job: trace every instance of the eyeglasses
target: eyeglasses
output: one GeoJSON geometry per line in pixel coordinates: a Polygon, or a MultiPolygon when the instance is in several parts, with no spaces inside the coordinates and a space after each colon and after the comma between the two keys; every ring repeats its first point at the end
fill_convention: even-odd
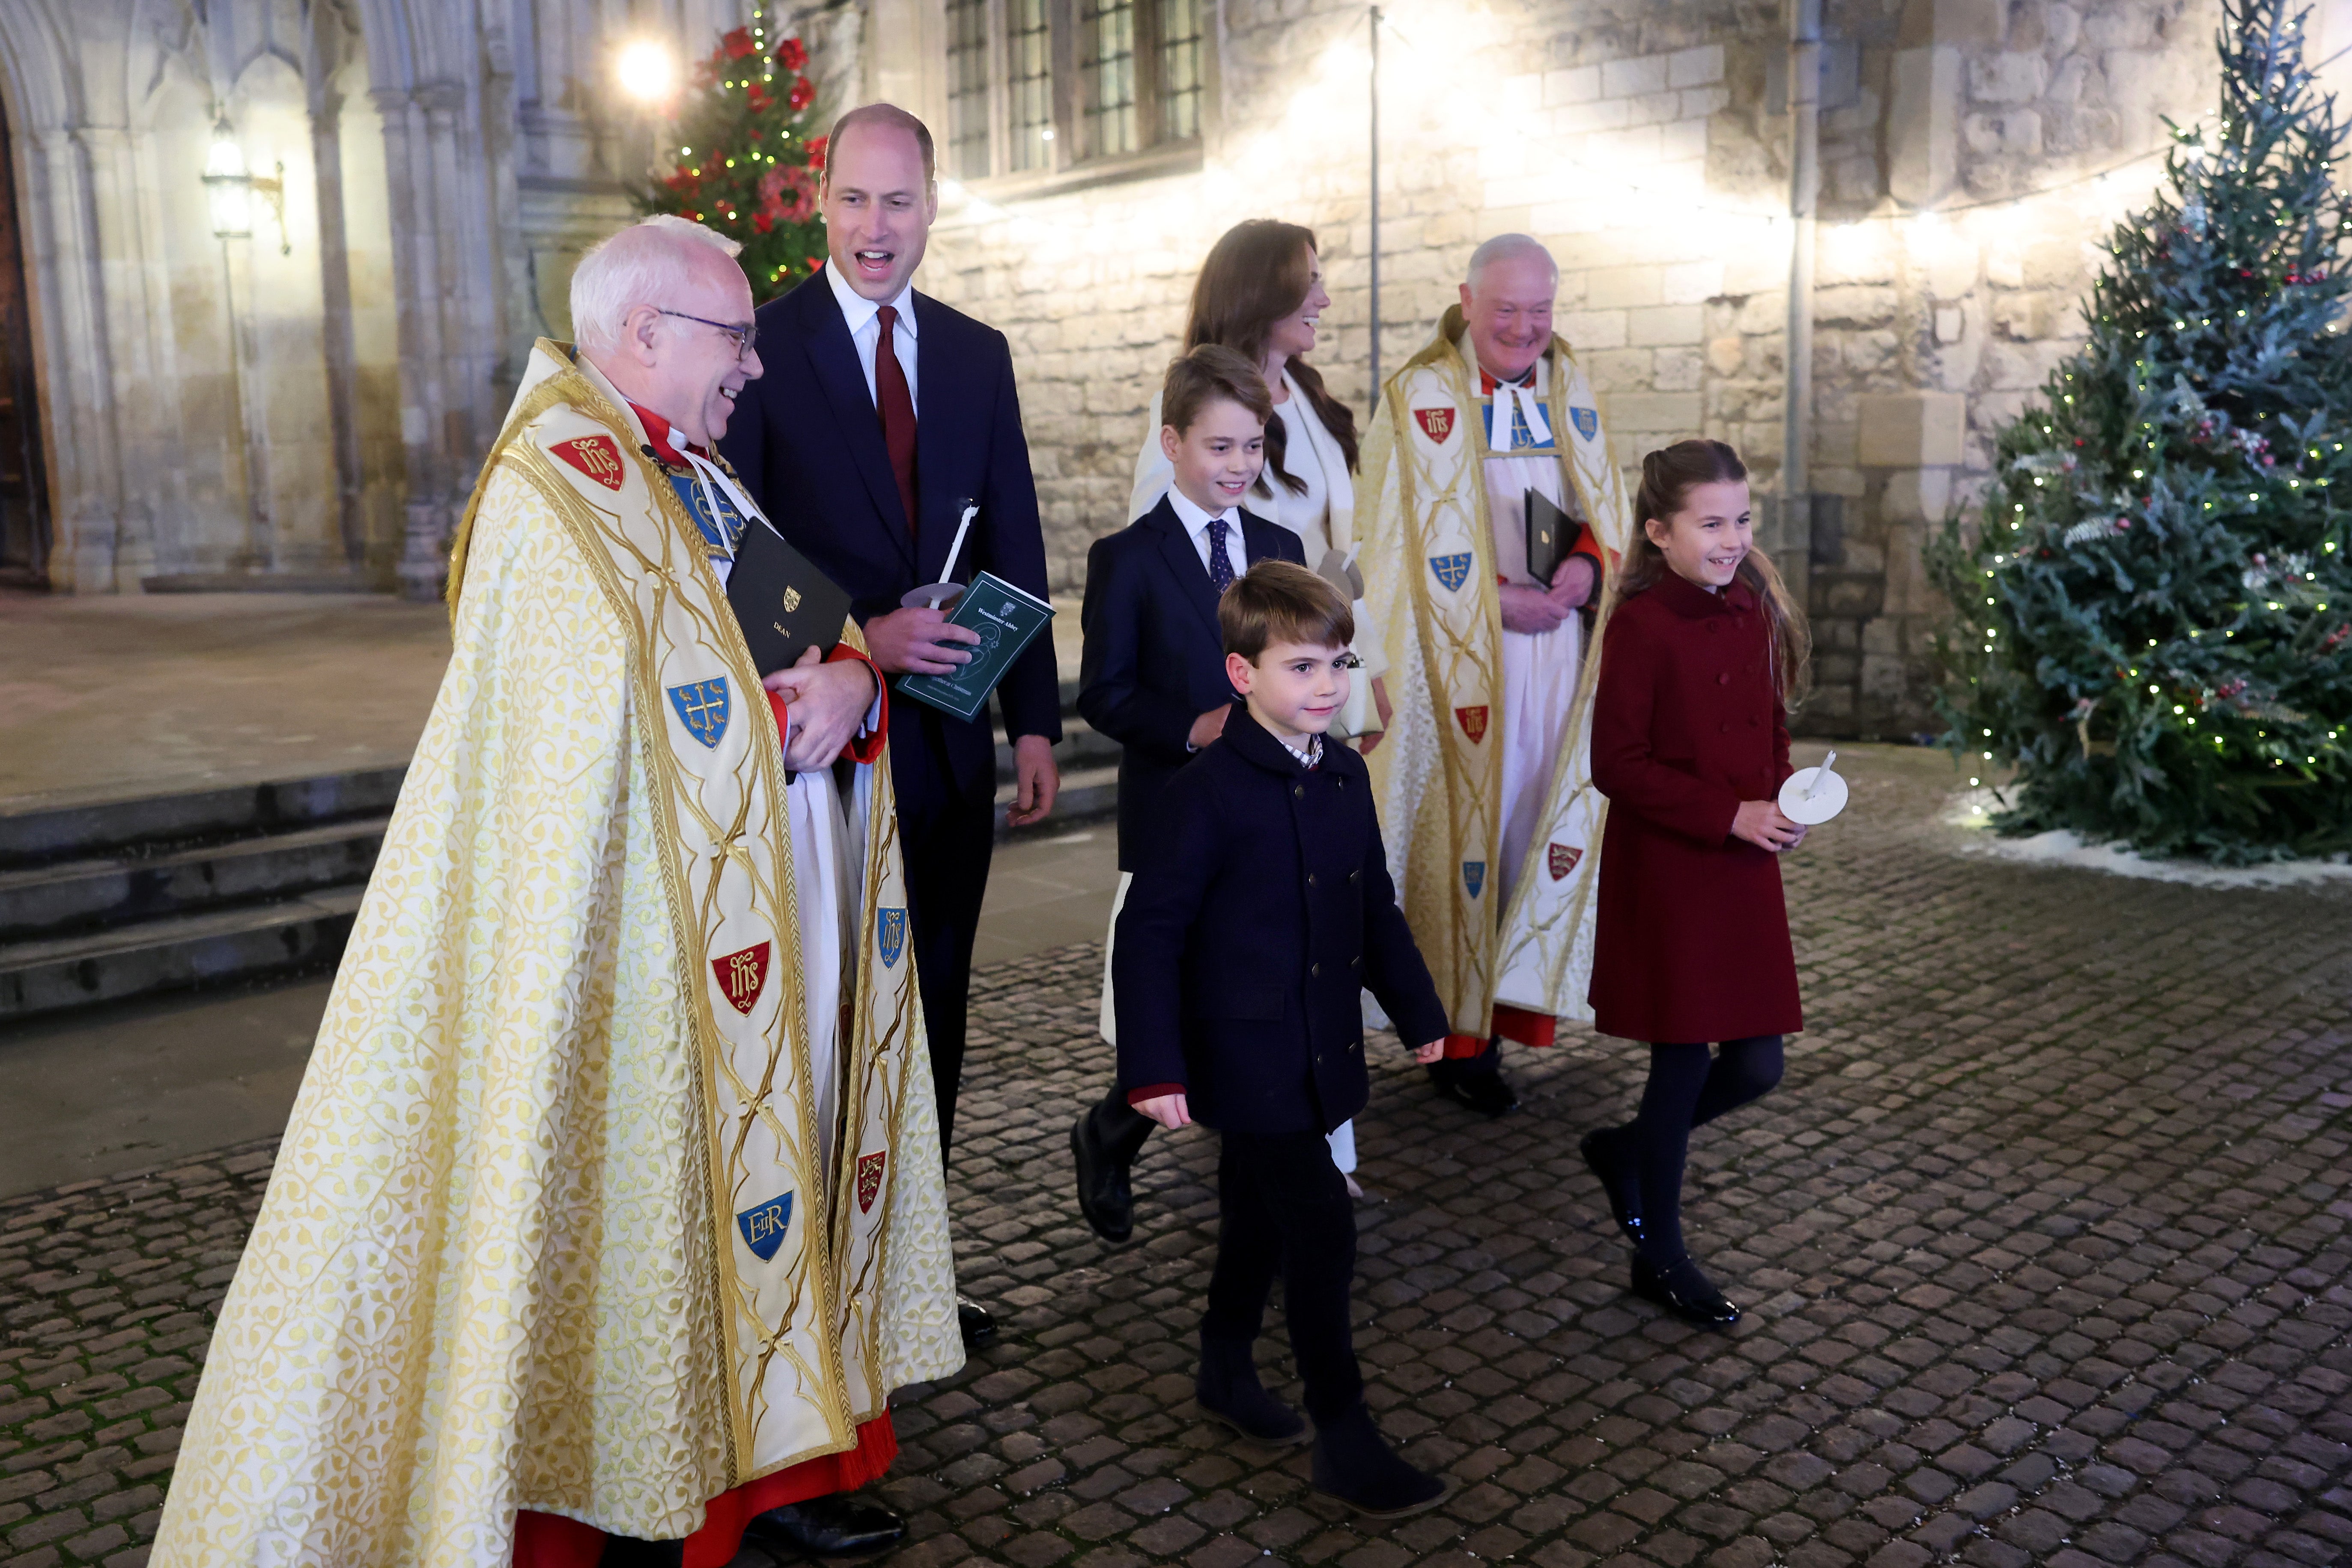
{"type": "Polygon", "coordinates": [[[735,341],[739,363],[751,353],[757,323],[737,325],[714,321],[657,307],[658,313],[711,327],[727,334],[735,341]]]}

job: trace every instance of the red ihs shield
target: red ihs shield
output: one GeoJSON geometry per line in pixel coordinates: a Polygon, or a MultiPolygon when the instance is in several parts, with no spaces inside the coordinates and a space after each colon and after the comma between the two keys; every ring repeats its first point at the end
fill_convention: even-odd
{"type": "Polygon", "coordinates": [[[856,1166],[856,1196],[861,1214],[869,1212],[881,1189],[887,1159],[887,1151],[878,1151],[859,1156],[856,1166]]]}
{"type": "Polygon", "coordinates": [[[1451,407],[1417,408],[1412,411],[1415,419],[1432,441],[1443,445],[1450,437],[1455,416],[1455,410],[1451,407]]]}
{"type": "Polygon", "coordinates": [[[1471,742],[1475,744],[1482,742],[1488,726],[1489,708],[1484,705],[1458,708],[1454,710],[1457,721],[1471,742]]]}
{"type": "Polygon", "coordinates": [[[771,942],[761,942],[737,952],[710,961],[721,992],[739,1013],[749,1016],[762,991],[769,966],[771,942]]]}
{"type": "Polygon", "coordinates": [[[1581,848],[1562,845],[1555,842],[1548,844],[1548,866],[1550,877],[1556,881],[1563,879],[1578,865],[1583,852],[1581,848]]]}
{"type": "Polygon", "coordinates": [[[621,490],[625,481],[625,470],[618,447],[609,437],[600,434],[577,438],[557,444],[550,448],[551,452],[590,479],[614,491],[621,490]]]}

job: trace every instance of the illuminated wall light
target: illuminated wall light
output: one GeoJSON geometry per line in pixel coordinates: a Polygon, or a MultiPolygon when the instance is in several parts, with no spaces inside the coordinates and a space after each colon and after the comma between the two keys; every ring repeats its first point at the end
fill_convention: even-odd
{"type": "Polygon", "coordinates": [[[674,94],[679,77],[675,55],[661,42],[642,38],[623,46],[614,58],[614,76],[623,92],[642,104],[652,105],[667,100],[674,94]]]}

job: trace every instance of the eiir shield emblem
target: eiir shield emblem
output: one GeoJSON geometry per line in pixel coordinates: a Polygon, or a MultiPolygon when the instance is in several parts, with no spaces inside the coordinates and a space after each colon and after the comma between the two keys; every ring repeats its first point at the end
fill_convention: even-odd
{"type": "Polygon", "coordinates": [[[1568,409],[1570,422],[1580,438],[1589,442],[1594,438],[1599,429],[1598,410],[1589,407],[1572,406],[1568,409]]]}
{"type": "Polygon", "coordinates": [[[794,1195],[789,1192],[781,1196],[740,1212],[738,1215],[739,1228],[750,1250],[761,1262],[772,1260],[788,1234],[794,1195]]]}
{"type": "Polygon", "coordinates": [[[1462,865],[1463,879],[1469,897],[1474,900],[1478,897],[1482,888],[1486,868],[1485,861],[1464,861],[1462,865]]]}

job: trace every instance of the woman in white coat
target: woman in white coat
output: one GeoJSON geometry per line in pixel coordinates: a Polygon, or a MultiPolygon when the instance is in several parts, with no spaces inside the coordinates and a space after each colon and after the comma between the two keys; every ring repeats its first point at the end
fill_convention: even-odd
{"type": "MultiPolygon", "coordinates": [[[[1182,350],[1210,342],[1232,348],[1262,366],[1276,412],[1267,430],[1265,468],[1248,508],[1300,535],[1307,564],[1335,579],[1355,554],[1353,482],[1360,442],[1352,409],[1328,394],[1319,374],[1303,357],[1317,345],[1319,317],[1331,301],[1323,283],[1315,234],[1303,226],[1256,218],[1234,226],[1213,247],[1195,284],[1182,350]]],[[[1368,752],[1376,744],[1390,710],[1382,678],[1386,667],[1360,602],[1355,652],[1364,663],[1349,703],[1333,731],[1368,752]]],[[[1131,520],[1150,511],[1172,483],[1172,467],[1159,441],[1162,412],[1156,394],[1149,413],[1129,508],[1131,520]]]]}
{"type": "MultiPolygon", "coordinates": [[[[1353,411],[1327,392],[1319,374],[1302,357],[1317,347],[1319,316],[1328,306],[1314,232],[1299,225],[1254,218],[1233,226],[1213,246],[1197,279],[1181,350],[1213,342],[1234,349],[1261,366],[1276,408],[1266,433],[1265,472],[1246,504],[1249,510],[1300,535],[1307,564],[1337,583],[1348,584],[1355,550],[1353,478],[1360,443],[1353,411]]],[[[1371,635],[1359,584],[1342,587],[1355,600],[1358,638],[1351,647],[1362,663],[1348,705],[1331,731],[1368,752],[1377,744],[1391,711],[1381,677],[1386,664],[1371,635]]],[[[1161,408],[1155,394],[1143,435],[1129,510],[1130,520],[1150,512],[1172,483],[1172,467],[1160,443],[1161,408]]],[[[1352,1121],[1331,1135],[1334,1160],[1358,1196],[1352,1121]]],[[[1109,1038],[1109,988],[1106,973],[1103,1033],[1109,1038]]]]}

